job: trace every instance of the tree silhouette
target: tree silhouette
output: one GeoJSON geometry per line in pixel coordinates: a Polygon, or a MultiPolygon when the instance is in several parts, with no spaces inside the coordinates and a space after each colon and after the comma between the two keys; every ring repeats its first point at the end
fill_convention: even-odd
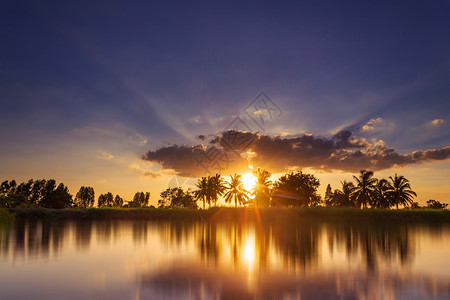
{"type": "Polygon", "coordinates": [[[413,209],[417,209],[421,208],[421,207],[418,202],[413,202],[412,204],[411,202],[410,208],[413,209]]]}
{"type": "Polygon", "coordinates": [[[95,193],[93,187],[86,187],[82,186],[79,190],[75,197],[74,202],[75,207],[77,207],[85,209],[93,206],[95,202],[95,193]]]}
{"type": "Polygon", "coordinates": [[[13,179],[11,182],[7,181],[2,182],[0,186],[0,207],[9,208],[7,207],[12,207],[14,206],[13,201],[13,197],[15,190],[16,183],[13,179]]]}
{"type": "Polygon", "coordinates": [[[389,188],[388,181],[385,179],[380,179],[382,180],[377,180],[374,191],[374,198],[372,202],[372,206],[378,208],[389,208],[391,205],[387,193],[386,193],[389,188]]]}
{"type": "Polygon", "coordinates": [[[112,193],[109,192],[105,194],[101,194],[98,199],[98,207],[112,207],[114,203],[114,201],[113,197],[114,197],[112,193]]]}
{"type": "Polygon", "coordinates": [[[220,174],[216,174],[213,176],[208,177],[208,192],[210,199],[210,201],[213,201],[215,206],[216,206],[218,198],[224,193],[226,188],[225,183],[223,179],[220,174]]]}
{"type": "Polygon", "coordinates": [[[320,197],[317,193],[317,189],[320,184],[319,180],[312,174],[304,174],[300,171],[286,174],[279,178],[273,185],[273,194],[286,194],[292,197],[278,197],[274,196],[274,201],[277,205],[290,206],[309,206],[307,205],[316,206],[320,201],[320,197]]]}
{"type": "Polygon", "coordinates": [[[325,194],[324,197],[324,201],[327,206],[332,206],[330,205],[329,204],[333,196],[333,192],[330,184],[328,184],[326,188],[325,194]]]}
{"type": "Polygon", "coordinates": [[[373,171],[361,170],[359,177],[353,176],[357,183],[354,192],[355,199],[357,204],[361,207],[366,208],[370,204],[371,204],[374,196],[374,192],[376,180],[373,176],[374,175],[373,171]]]}
{"type": "Polygon", "coordinates": [[[193,193],[189,190],[185,191],[180,187],[173,188],[169,188],[160,193],[161,198],[158,202],[160,208],[180,208],[178,207],[191,208],[195,209],[198,207],[193,193]]]}
{"type": "Polygon", "coordinates": [[[72,205],[72,196],[69,192],[67,187],[62,183],[59,184],[55,190],[50,188],[52,187],[54,188],[55,182],[53,179],[50,179],[45,186],[45,192],[40,204],[44,207],[49,208],[55,208],[59,209],[71,207],[72,205]]]}
{"type": "Polygon", "coordinates": [[[270,198],[269,193],[269,188],[272,183],[270,180],[271,173],[264,169],[262,169],[258,168],[254,173],[257,179],[256,185],[254,191],[255,199],[255,203],[257,207],[268,207],[270,198]]]}
{"type": "Polygon", "coordinates": [[[388,189],[385,193],[393,205],[396,205],[397,210],[399,204],[406,206],[413,203],[413,197],[418,195],[414,192],[411,188],[408,180],[403,176],[398,176],[395,174],[394,178],[391,176],[389,177],[390,181],[388,184],[388,189]]]}
{"type": "Polygon", "coordinates": [[[116,207],[122,207],[124,202],[123,198],[122,198],[118,195],[116,195],[114,199],[113,206],[116,207]]]}
{"type": "Polygon", "coordinates": [[[150,196],[150,194],[149,192],[143,193],[145,192],[136,192],[134,196],[132,201],[128,203],[128,206],[131,207],[146,207],[148,204],[150,196]]]}
{"type": "Polygon", "coordinates": [[[201,177],[203,178],[199,179],[196,185],[197,189],[194,193],[196,199],[199,200],[203,201],[203,209],[205,209],[205,202],[208,202],[209,206],[210,204],[210,199],[208,183],[208,178],[206,177],[201,177]]]}
{"type": "Polygon", "coordinates": [[[42,197],[42,190],[46,183],[46,180],[44,179],[40,180],[35,180],[32,188],[31,191],[30,203],[36,205],[41,201],[42,197]]]}
{"type": "Polygon", "coordinates": [[[245,190],[241,175],[235,174],[234,176],[230,174],[230,182],[229,182],[227,187],[227,191],[224,196],[225,200],[226,204],[227,203],[231,202],[234,197],[235,206],[236,208],[239,201],[239,205],[241,205],[245,203],[248,199],[249,198],[247,189],[245,190]]]}
{"type": "Polygon", "coordinates": [[[430,200],[427,201],[427,208],[436,209],[444,209],[449,205],[446,203],[442,203],[438,201],[430,199],[430,200]]]}
{"type": "Polygon", "coordinates": [[[29,181],[21,183],[18,186],[15,180],[5,181],[0,185],[0,207],[20,207],[40,206],[50,208],[64,208],[72,206],[72,197],[69,193],[68,188],[62,183],[56,186],[56,181],[52,179],[48,180],[39,180],[33,181],[31,178],[29,181]]]}
{"type": "Polygon", "coordinates": [[[332,194],[330,199],[327,204],[327,206],[346,207],[351,207],[356,206],[353,196],[355,188],[354,184],[352,182],[344,181],[342,183],[341,181],[342,189],[343,190],[336,189],[332,194]]]}

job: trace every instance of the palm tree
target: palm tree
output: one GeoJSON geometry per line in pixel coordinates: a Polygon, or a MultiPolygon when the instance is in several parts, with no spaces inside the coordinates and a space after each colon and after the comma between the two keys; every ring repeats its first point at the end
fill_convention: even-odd
{"type": "Polygon", "coordinates": [[[405,206],[413,203],[413,196],[418,196],[411,188],[408,180],[403,176],[399,176],[398,177],[396,173],[393,179],[390,175],[390,178],[391,182],[388,182],[388,189],[386,192],[387,195],[392,204],[395,204],[397,209],[399,204],[401,204],[405,206]]]}
{"type": "Polygon", "coordinates": [[[386,194],[386,192],[388,189],[388,181],[385,179],[380,179],[382,180],[377,180],[375,187],[374,193],[374,197],[373,201],[372,206],[379,208],[388,208],[392,205],[391,204],[386,194]]]}
{"type": "Polygon", "coordinates": [[[257,178],[257,180],[254,191],[256,205],[260,207],[268,207],[269,205],[269,187],[272,183],[270,180],[271,173],[264,169],[262,169],[258,168],[256,172],[254,172],[254,173],[257,178]]]}
{"type": "Polygon", "coordinates": [[[356,202],[359,206],[363,206],[364,209],[369,204],[371,204],[373,197],[376,180],[373,176],[374,175],[373,171],[361,170],[359,177],[353,176],[357,183],[355,188],[354,195],[356,202]]]}
{"type": "Polygon", "coordinates": [[[216,173],[214,176],[208,176],[208,184],[207,182],[208,188],[208,193],[210,200],[210,201],[214,201],[214,205],[216,206],[217,201],[219,197],[220,196],[224,193],[226,188],[225,183],[225,182],[221,176],[221,175],[216,173]]]}
{"type": "Polygon", "coordinates": [[[240,205],[244,204],[248,199],[249,197],[247,193],[248,193],[248,191],[244,189],[244,185],[242,181],[242,176],[237,174],[234,175],[230,175],[231,178],[229,183],[227,187],[228,191],[224,195],[226,203],[231,202],[234,196],[235,207],[238,207],[237,206],[238,201],[240,205]]]}
{"type": "Polygon", "coordinates": [[[342,190],[336,189],[333,194],[332,192],[329,202],[330,207],[331,206],[346,207],[350,207],[355,205],[352,199],[355,188],[354,184],[352,182],[344,181],[340,183],[342,184],[342,190]]]}
{"type": "Polygon", "coordinates": [[[202,178],[198,180],[197,185],[196,183],[197,190],[195,190],[194,195],[197,200],[199,200],[203,201],[203,209],[205,209],[205,203],[207,200],[208,204],[210,204],[210,200],[208,188],[208,178],[206,177],[202,177],[202,178]]]}

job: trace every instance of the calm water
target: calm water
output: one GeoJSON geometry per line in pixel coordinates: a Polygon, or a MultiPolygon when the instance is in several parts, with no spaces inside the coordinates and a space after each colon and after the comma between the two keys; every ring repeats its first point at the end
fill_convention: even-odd
{"type": "Polygon", "coordinates": [[[131,221],[27,221],[0,225],[0,299],[131,299],[370,299],[450,299],[450,229],[446,226],[376,224],[299,223],[279,224],[242,224],[174,223],[131,221]]]}

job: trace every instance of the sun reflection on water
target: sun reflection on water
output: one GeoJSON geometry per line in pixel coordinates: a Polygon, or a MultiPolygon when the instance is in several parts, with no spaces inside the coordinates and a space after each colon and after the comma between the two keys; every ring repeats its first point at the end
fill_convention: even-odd
{"type": "Polygon", "coordinates": [[[308,222],[274,222],[270,223],[252,222],[218,223],[212,222],[171,223],[138,221],[128,222],[34,222],[26,221],[10,227],[0,226],[0,263],[2,271],[0,275],[0,299],[5,291],[10,295],[19,292],[5,280],[28,280],[45,284],[51,278],[57,288],[30,291],[30,295],[37,292],[50,298],[63,294],[70,288],[66,283],[73,282],[72,278],[85,277],[84,281],[78,281],[77,295],[81,298],[98,292],[99,298],[124,298],[134,293],[138,298],[169,299],[280,299],[281,295],[287,299],[330,299],[367,299],[388,298],[394,295],[403,295],[407,300],[413,294],[432,296],[436,299],[448,299],[450,288],[450,275],[445,250],[450,247],[450,229],[422,228],[401,224],[320,224],[308,222]],[[38,264],[40,273],[50,274],[41,283],[31,270],[33,266],[38,264]],[[41,260],[52,253],[57,254],[53,260],[41,260]],[[111,288],[118,288],[122,294],[111,288]]]}
{"type": "Polygon", "coordinates": [[[254,269],[255,263],[255,254],[256,256],[255,242],[254,233],[253,235],[249,235],[243,245],[241,253],[242,253],[242,257],[243,261],[247,264],[248,270],[250,270],[254,269]]]}

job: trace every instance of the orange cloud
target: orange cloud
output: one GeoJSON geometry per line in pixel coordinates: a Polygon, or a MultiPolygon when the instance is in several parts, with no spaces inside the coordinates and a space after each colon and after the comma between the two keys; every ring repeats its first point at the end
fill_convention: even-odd
{"type": "Polygon", "coordinates": [[[216,172],[224,174],[243,171],[247,169],[249,165],[265,168],[276,173],[294,169],[311,168],[317,170],[329,171],[336,170],[354,172],[363,169],[381,170],[397,166],[403,166],[420,163],[430,160],[442,160],[450,157],[450,146],[439,149],[421,150],[408,154],[398,153],[395,149],[387,147],[383,141],[374,140],[370,143],[365,139],[356,139],[349,130],[342,130],[330,137],[323,137],[307,134],[293,137],[271,136],[257,133],[229,130],[218,135],[211,141],[210,145],[180,146],[175,145],[150,151],[143,155],[143,160],[160,163],[162,168],[168,170],[174,170],[177,174],[191,176],[202,176],[216,172]],[[251,157],[247,153],[252,153],[251,157]]]}

